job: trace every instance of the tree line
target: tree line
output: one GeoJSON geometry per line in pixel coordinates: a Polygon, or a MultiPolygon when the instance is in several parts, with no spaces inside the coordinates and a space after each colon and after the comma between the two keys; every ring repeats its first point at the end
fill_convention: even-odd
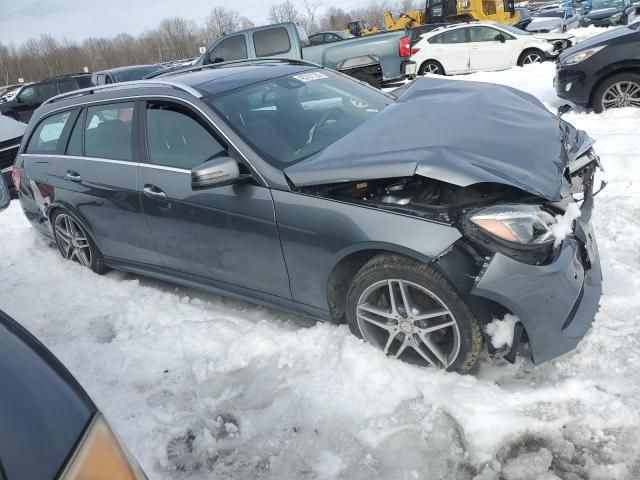
{"type": "MultiPolygon", "coordinates": [[[[126,33],[122,33],[110,38],[88,38],[80,42],[65,39],[59,40],[46,33],[17,45],[0,42],[0,85],[17,83],[20,78],[28,82],[68,73],[80,73],[86,66],[91,72],[122,66],[140,64],[154,64],[199,56],[199,47],[209,45],[220,36],[255,26],[254,22],[233,9],[218,6],[213,8],[202,25],[181,17],[166,18],[156,27],[136,36],[126,33]]],[[[393,4],[388,0],[371,0],[361,7],[347,11],[337,7],[322,8],[321,0],[304,0],[299,8],[289,0],[269,7],[268,21],[272,23],[291,21],[305,28],[309,34],[327,30],[343,30],[351,20],[363,20],[369,25],[383,26],[383,11],[403,12],[415,8],[414,0],[401,0],[393,4]]]]}

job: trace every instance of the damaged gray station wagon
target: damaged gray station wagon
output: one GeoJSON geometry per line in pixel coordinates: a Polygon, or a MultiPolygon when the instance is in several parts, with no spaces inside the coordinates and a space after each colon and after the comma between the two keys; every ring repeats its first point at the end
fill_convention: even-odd
{"type": "Polygon", "coordinates": [[[102,274],[110,267],[295,311],[334,323],[347,322],[352,332],[391,356],[417,364],[459,371],[469,371],[483,349],[485,324],[508,313],[518,316],[512,349],[506,353],[512,360],[520,343],[529,342],[533,362],[545,362],[574,348],[589,328],[601,297],[601,276],[598,253],[590,222],[593,205],[593,176],[600,163],[588,136],[547,111],[534,97],[508,87],[440,79],[418,79],[397,95],[386,94],[338,73],[296,60],[266,59],[193,67],[149,80],[76,91],[50,99],[35,114],[24,137],[13,175],[24,213],[37,230],[54,239],[62,256],[102,274]]]}

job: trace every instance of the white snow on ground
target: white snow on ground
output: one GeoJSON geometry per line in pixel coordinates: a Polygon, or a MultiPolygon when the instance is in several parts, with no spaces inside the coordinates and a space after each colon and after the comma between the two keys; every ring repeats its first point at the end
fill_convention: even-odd
{"type": "Polygon", "coordinates": [[[486,333],[490,336],[491,342],[494,348],[499,349],[506,346],[510,349],[513,344],[514,329],[515,325],[519,320],[515,315],[507,314],[501,319],[495,319],[486,325],[486,333]]]}
{"type": "MultiPolygon", "coordinates": [[[[593,136],[611,183],[596,199],[594,219],[605,279],[605,294],[593,327],[574,352],[536,367],[523,357],[513,365],[484,356],[474,377],[417,368],[382,356],[379,351],[352,336],[346,326],[337,327],[115,271],[101,277],[65,261],[28,225],[17,202],[0,215],[1,248],[0,263],[0,306],[38,336],[72,371],[106,415],[152,479],[414,479],[538,479],[639,479],[640,475],[640,298],[637,294],[640,283],[640,162],[639,147],[640,110],[618,110],[599,115],[574,110],[564,117],[593,136]]],[[[553,109],[562,104],[552,89],[553,64],[542,64],[495,73],[470,75],[463,79],[507,83],[531,92],[553,109]]],[[[536,148],[536,131],[531,131],[531,149],[536,148]]]]}

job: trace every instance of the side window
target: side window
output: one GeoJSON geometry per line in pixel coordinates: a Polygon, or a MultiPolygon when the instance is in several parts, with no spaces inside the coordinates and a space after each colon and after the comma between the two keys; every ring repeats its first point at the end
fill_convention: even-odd
{"type": "Polygon", "coordinates": [[[23,88],[19,95],[17,96],[20,100],[21,101],[27,103],[32,102],[35,98],[35,86],[30,86],[23,88]]]}
{"type": "Polygon", "coordinates": [[[162,103],[149,103],[146,110],[147,142],[149,162],[153,164],[189,170],[217,156],[225,153],[226,149],[194,114],[187,109],[178,105],[162,103]]]}
{"type": "Polygon", "coordinates": [[[444,36],[444,34],[441,34],[437,35],[428,39],[428,42],[432,44],[441,44],[445,42],[443,42],[444,36]]]}
{"type": "Polygon", "coordinates": [[[470,34],[471,42],[490,42],[497,41],[496,37],[502,33],[494,28],[482,26],[477,27],[472,27],[470,30],[470,34]]]}
{"type": "Polygon", "coordinates": [[[328,44],[330,42],[335,42],[340,40],[340,39],[337,35],[333,34],[325,34],[325,38],[328,44]]]}
{"type": "Polygon", "coordinates": [[[84,116],[81,114],[79,114],[74,126],[66,148],[66,155],[76,156],[80,156],[83,154],[82,149],[82,138],[84,126],[84,116]]]}
{"type": "Polygon", "coordinates": [[[59,80],[58,81],[58,89],[59,93],[64,93],[79,89],[78,88],[78,84],[77,81],[73,78],[67,78],[59,80]]]}
{"type": "Polygon", "coordinates": [[[58,142],[61,136],[65,126],[71,114],[71,110],[50,116],[43,120],[36,128],[27,146],[26,153],[55,153],[57,148],[58,142]]]}
{"type": "Polygon", "coordinates": [[[85,128],[85,155],[91,157],[132,161],[132,131],[134,106],[133,102],[122,103],[94,106],[87,109],[85,128]]]}
{"type": "Polygon", "coordinates": [[[291,44],[289,39],[289,35],[286,28],[281,27],[260,30],[253,33],[253,41],[256,54],[257,57],[266,57],[286,53],[291,49],[291,44]]]}
{"type": "Polygon", "coordinates": [[[229,61],[238,60],[247,58],[247,49],[244,35],[237,35],[230,37],[223,40],[210,52],[210,59],[211,63],[215,63],[229,61]]]}
{"type": "Polygon", "coordinates": [[[467,28],[458,28],[447,31],[443,33],[443,43],[448,44],[465,43],[467,42],[466,38],[466,34],[467,28]]]}
{"type": "Polygon", "coordinates": [[[48,99],[58,95],[58,90],[57,85],[55,81],[48,81],[37,86],[37,90],[38,94],[36,99],[40,102],[43,102],[48,99]]]}
{"type": "Polygon", "coordinates": [[[313,45],[321,44],[324,42],[323,38],[323,34],[317,34],[309,37],[309,40],[312,46],[313,45]]]}

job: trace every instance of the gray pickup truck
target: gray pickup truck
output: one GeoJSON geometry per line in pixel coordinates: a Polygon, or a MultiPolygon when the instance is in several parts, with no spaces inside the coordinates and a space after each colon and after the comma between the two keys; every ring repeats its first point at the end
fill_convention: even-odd
{"type": "Polygon", "coordinates": [[[410,60],[411,49],[406,32],[402,30],[382,33],[350,39],[339,42],[317,45],[309,45],[307,33],[292,22],[284,23],[253,28],[232,33],[218,38],[194,64],[199,65],[257,58],[291,58],[302,59],[337,70],[379,87],[385,84],[401,81],[416,73],[416,64],[410,60]]]}

